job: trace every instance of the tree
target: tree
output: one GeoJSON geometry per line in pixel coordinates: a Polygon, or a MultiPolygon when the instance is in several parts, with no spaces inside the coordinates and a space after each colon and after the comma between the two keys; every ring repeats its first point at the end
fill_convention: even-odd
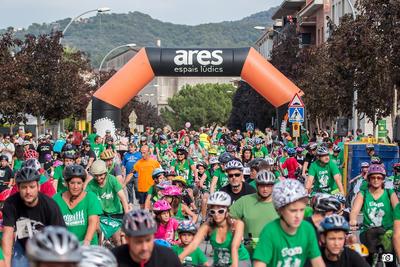
{"type": "Polygon", "coordinates": [[[162,109],[161,114],[165,122],[175,129],[184,127],[185,122],[190,122],[194,128],[198,128],[202,126],[210,125],[216,123],[216,124],[225,125],[227,121],[232,108],[232,97],[235,90],[235,87],[229,84],[200,84],[192,86],[188,85],[184,86],[178,93],[168,100],[168,108],[162,109]]]}
{"type": "Polygon", "coordinates": [[[233,98],[232,111],[229,118],[228,125],[229,129],[236,129],[245,130],[246,123],[250,122],[255,124],[255,127],[262,129],[271,126],[272,117],[275,117],[275,108],[263,97],[248,84],[244,81],[240,81],[239,86],[233,98]]]}

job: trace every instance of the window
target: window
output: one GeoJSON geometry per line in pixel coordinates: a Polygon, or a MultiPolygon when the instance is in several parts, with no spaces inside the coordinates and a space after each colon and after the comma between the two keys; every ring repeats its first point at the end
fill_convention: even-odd
{"type": "Polygon", "coordinates": [[[332,19],[335,24],[337,23],[336,18],[335,10],[335,6],[333,3],[332,8],[332,19]]]}

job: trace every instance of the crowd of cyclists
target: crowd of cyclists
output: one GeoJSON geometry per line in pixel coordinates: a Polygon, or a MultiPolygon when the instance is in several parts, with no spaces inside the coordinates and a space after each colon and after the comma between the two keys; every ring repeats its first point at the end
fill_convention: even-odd
{"type": "Polygon", "coordinates": [[[223,127],[202,128],[197,131],[186,129],[175,131],[148,128],[142,133],[135,133],[129,136],[123,131],[115,135],[108,130],[103,137],[94,132],[85,136],[76,131],[55,139],[50,135],[40,135],[37,139],[20,131],[15,135],[5,135],[0,138],[0,202],[2,206],[2,226],[0,266],[109,266],[268,266],[289,267],[312,266],[395,266],[400,253],[400,163],[393,164],[393,176],[389,176],[372,143],[365,146],[369,160],[361,163],[359,175],[343,180],[344,162],[343,140],[326,135],[322,138],[303,138],[301,145],[296,146],[287,132],[279,136],[269,131],[231,131],[223,127]]]}

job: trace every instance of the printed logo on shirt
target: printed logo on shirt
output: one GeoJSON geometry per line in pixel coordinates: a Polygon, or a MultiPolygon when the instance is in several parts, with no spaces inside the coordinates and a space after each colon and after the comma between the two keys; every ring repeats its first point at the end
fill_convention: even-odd
{"type": "Polygon", "coordinates": [[[101,199],[105,199],[110,200],[108,199],[113,199],[113,193],[112,192],[108,193],[104,192],[100,197],[101,199]]]}
{"type": "Polygon", "coordinates": [[[296,247],[294,248],[283,248],[281,251],[282,257],[285,259],[278,261],[277,267],[300,267],[301,265],[301,259],[299,259],[293,256],[300,255],[303,253],[302,248],[303,247],[296,247]]]}
{"type": "Polygon", "coordinates": [[[64,220],[67,226],[72,226],[85,225],[85,219],[83,210],[80,210],[73,214],[69,214],[63,215],[64,220]]]}

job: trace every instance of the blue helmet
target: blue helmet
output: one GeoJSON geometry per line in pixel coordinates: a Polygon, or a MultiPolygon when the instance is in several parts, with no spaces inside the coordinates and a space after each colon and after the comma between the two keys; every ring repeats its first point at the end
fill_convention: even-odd
{"type": "Polygon", "coordinates": [[[154,179],[158,178],[159,175],[164,174],[165,176],[165,170],[162,168],[158,168],[154,169],[154,170],[152,174],[152,178],[154,179]]]}
{"type": "Polygon", "coordinates": [[[325,217],[323,220],[320,224],[320,228],[319,230],[324,233],[328,231],[337,230],[341,230],[347,233],[350,229],[349,223],[348,223],[344,217],[336,214],[325,217]]]}
{"type": "Polygon", "coordinates": [[[161,239],[154,239],[154,243],[157,245],[166,247],[170,248],[171,246],[171,245],[168,241],[161,239]]]}
{"type": "Polygon", "coordinates": [[[289,156],[293,156],[296,155],[296,150],[293,148],[287,148],[287,152],[289,156]]]}

